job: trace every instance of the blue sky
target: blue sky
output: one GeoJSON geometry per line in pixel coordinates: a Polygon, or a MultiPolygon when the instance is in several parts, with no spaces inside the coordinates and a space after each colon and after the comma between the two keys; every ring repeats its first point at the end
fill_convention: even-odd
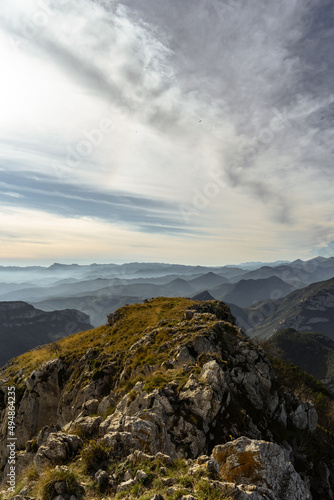
{"type": "Polygon", "coordinates": [[[258,2],[230,0],[122,0],[77,0],[13,0],[2,6],[0,21],[0,56],[3,70],[0,85],[0,161],[1,263],[102,262],[140,260],[216,265],[254,260],[268,261],[333,255],[334,230],[333,226],[334,62],[334,4],[326,0],[262,0],[258,2]]]}

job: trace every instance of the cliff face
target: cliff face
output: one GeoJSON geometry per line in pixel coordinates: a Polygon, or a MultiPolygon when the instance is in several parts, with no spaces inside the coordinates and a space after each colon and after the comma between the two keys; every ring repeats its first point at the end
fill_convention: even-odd
{"type": "MultiPolygon", "coordinates": [[[[15,382],[18,397],[16,425],[17,471],[30,481],[23,493],[35,498],[98,498],[101,492],[109,498],[162,498],[214,499],[219,498],[289,500],[319,498],[333,499],[334,465],[331,445],[324,441],[326,433],[318,427],[318,413],[311,401],[300,401],[288,388],[282,389],[270,362],[261,348],[257,346],[237,328],[227,306],[219,301],[198,302],[185,299],[170,299],[158,298],[141,305],[127,306],[108,316],[107,326],[63,339],[53,360],[47,348],[38,350],[38,360],[29,357],[28,353],[15,360],[12,365],[1,373],[2,392],[0,398],[4,409],[6,405],[6,386],[15,382]],[[48,469],[56,478],[49,488],[49,497],[40,488],[48,469]],[[60,477],[71,475],[76,485],[73,492],[60,477]],[[66,464],[66,469],[57,468],[57,464],[66,464]]],[[[8,471],[5,412],[3,408],[1,435],[1,466],[5,478],[8,471]]]]}
{"type": "Polygon", "coordinates": [[[79,311],[70,309],[48,312],[37,309],[27,303],[19,301],[15,302],[0,302],[0,335],[2,348],[0,354],[0,366],[3,366],[8,360],[37,346],[54,340],[61,337],[87,329],[93,328],[89,321],[89,316],[79,311]]]}

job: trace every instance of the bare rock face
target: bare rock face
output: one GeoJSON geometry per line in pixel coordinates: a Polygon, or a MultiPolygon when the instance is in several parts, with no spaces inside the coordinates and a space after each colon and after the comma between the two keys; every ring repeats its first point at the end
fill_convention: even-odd
{"type": "Polygon", "coordinates": [[[34,460],[35,468],[38,473],[42,473],[44,468],[51,465],[53,463],[65,463],[70,458],[74,456],[83,443],[78,436],[59,432],[57,433],[51,433],[48,437],[46,443],[39,447],[34,460]]]}
{"type": "Polygon", "coordinates": [[[213,450],[212,456],[218,462],[222,476],[226,481],[237,484],[254,485],[268,490],[268,498],[275,500],[312,500],[310,492],[301,478],[297,473],[291,463],[286,460],[285,454],[281,447],[273,443],[264,441],[252,440],[246,437],[242,437],[224,445],[217,445],[213,450]]]}
{"type": "Polygon", "coordinates": [[[43,426],[55,423],[58,419],[57,411],[59,398],[61,393],[60,380],[60,375],[64,368],[63,364],[58,358],[42,365],[39,370],[33,371],[30,376],[26,381],[26,385],[27,389],[22,399],[17,416],[16,424],[19,429],[17,447],[19,449],[23,447],[25,442],[35,435],[43,426]]]}

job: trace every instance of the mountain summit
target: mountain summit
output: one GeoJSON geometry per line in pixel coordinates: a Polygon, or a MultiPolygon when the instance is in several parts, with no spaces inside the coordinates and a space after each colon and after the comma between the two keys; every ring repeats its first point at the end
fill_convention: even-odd
{"type": "Polygon", "coordinates": [[[214,300],[202,302],[179,298],[155,298],[144,303],[126,306],[109,315],[107,324],[97,329],[78,333],[15,358],[0,373],[1,384],[0,399],[2,414],[1,439],[1,465],[4,479],[8,473],[7,424],[5,417],[8,386],[16,386],[16,467],[24,487],[17,500],[27,498],[40,499],[119,498],[204,500],[217,499],[262,499],[283,500],[330,499],[334,474],[332,434],[327,426],[332,400],[324,387],[302,372],[281,361],[270,361],[264,352],[237,327],[229,309],[224,303],[214,300]],[[290,389],[283,383],[287,377],[290,381],[290,389]]]}

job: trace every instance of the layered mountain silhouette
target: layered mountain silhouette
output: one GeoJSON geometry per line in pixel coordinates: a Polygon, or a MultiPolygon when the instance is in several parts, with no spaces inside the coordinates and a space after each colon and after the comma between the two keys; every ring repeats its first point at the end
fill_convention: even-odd
{"type": "MultiPolygon", "coordinates": [[[[295,289],[292,286],[286,283],[281,279],[275,276],[263,279],[242,279],[238,282],[230,286],[225,293],[218,297],[219,300],[223,300],[228,303],[232,303],[242,308],[247,307],[260,301],[267,298],[276,299],[283,297],[287,295],[295,289]]],[[[212,290],[213,294],[216,290],[212,290]]]]}

